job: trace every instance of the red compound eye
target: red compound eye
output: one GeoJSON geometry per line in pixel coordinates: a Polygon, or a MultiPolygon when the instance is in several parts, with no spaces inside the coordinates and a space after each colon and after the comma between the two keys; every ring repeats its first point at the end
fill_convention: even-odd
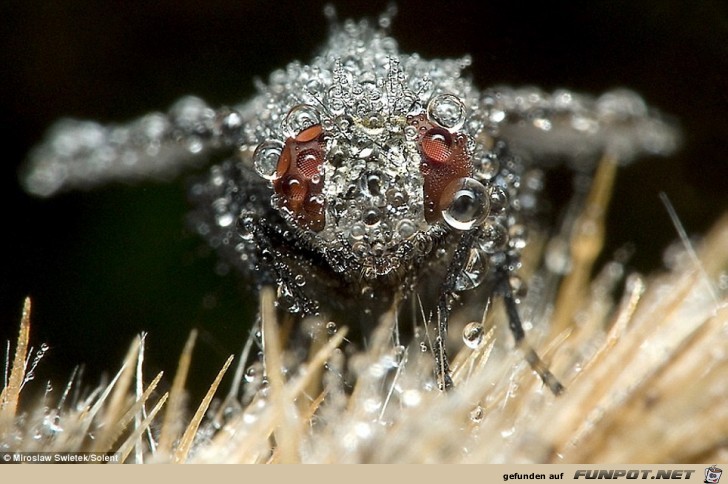
{"type": "Polygon", "coordinates": [[[283,195],[288,198],[290,204],[294,209],[300,207],[303,200],[307,192],[307,190],[303,182],[295,176],[287,175],[281,180],[281,190],[283,195]]]}
{"type": "Polygon", "coordinates": [[[452,155],[452,136],[447,130],[437,127],[433,127],[426,132],[422,138],[421,144],[423,155],[429,160],[439,163],[443,163],[448,161],[452,155]]]}
{"type": "Polygon", "coordinates": [[[286,209],[293,214],[297,223],[304,228],[318,232],[324,228],[325,218],[324,214],[325,200],[321,194],[323,187],[322,166],[324,162],[323,133],[321,125],[313,125],[301,131],[298,135],[287,139],[279,159],[275,178],[273,182],[275,191],[279,196],[279,206],[286,209]]]}
{"type": "Polygon", "coordinates": [[[424,113],[416,116],[410,116],[407,120],[408,124],[416,129],[418,133],[417,139],[421,156],[420,170],[424,181],[423,187],[425,218],[427,222],[433,223],[443,219],[442,210],[446,208],[441,206],[443,192],[448,185],[455,180],[472,176],[473,166],[466,148],[467,142],[467,136],[461,133],[452,133],[446,129],[435,125],[424,113]]]}
{"type": "Polygon", "coordinates": [[[310,179],[319,173],[319,168],[323,162],[323,152],[319,149],[307,149],[300,152],[299,153],[296,159],[297,168],[304,176],[310,179]]]}

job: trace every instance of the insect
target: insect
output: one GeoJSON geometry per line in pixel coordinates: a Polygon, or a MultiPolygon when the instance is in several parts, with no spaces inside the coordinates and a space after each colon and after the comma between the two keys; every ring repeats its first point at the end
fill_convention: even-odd
{"type": "MultiPolygon", "coordinates": [[[[199,161],[213,160],[207,177],[194,183],[190,191],[193,227],[226,261],[259,284],[276,286],[279,306],[290,313],[304,315],[322,312],[345,315],[365,326],[392,303],[419,295],[437,332],[432,344],[439,388],[452,387],[445,344],[451,311],[459,295],[477,289],[488,297],[502,298],[517,345],[525,336],[518,310],[518,274],[521,252],[527,244],[526,229],[539,207],[542,167],[556,158],[577,171],[588,171],[604,152],[624,162],[644,153],[669,153],[676,144],[674,129],[632,92],[619,90],[594,98],[564,90],[547,94],[535,88],[479,90],[465,74],[470,58],[426,60],[415,54],[402,54],[383,26],[392,19],[388,12],[378,26],[352,20],[333,26],[328,44],[307,64],[295,62],[273,73],[255,97],[239,105],[213,109],[196,97],[181,98],[167,113],[152,113],[128,124],[105,126],[90,121],[60,120],[30,156],[22,179],[28,192],[47,197],[63,190],[92,186],[115,180],[130,180],[174,174],[199,161]]],[[[528,360],[555,394],[563,388],[532,351],[528,360]]]]}

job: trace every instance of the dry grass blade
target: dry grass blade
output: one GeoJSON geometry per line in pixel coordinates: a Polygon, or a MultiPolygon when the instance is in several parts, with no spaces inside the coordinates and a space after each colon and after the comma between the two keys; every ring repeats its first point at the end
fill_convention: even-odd
{"type": "Polygon", "coordinates": [[[108,424],[107,426],[108,430],[105,433],[105,440],[99,442],[95,450],[99,452],[111,452],[113,449],[113,445],[123,433],[128,425],[140,411],[142,407],[148,400],[151,395],[155,390],[163,375],[163,372],[160,372],[149,385],[142,395],[140,399],[135,402],[119,420],[107,420],[108,424]]]}
{"type": "Polygon", "coordinates": [[[295,429],[301,423],[294,402],[286,390],[284,378],[282,373],[283,361],[280,337],[275,316],[275,295],[271,287],[266,287],[261,290],[260,300],[261,304],[261,318],[263,331],[264,351],[264,360],[266,373],[270,383],[270,398],[273,403],[275,418],[278,423],[275,433],[275,438],[278,445],[280,463],[295,463],[299,461],[297,454],[299,430],[295,429]]]}
{"type": "Polygon", "coordinates": [[[157,450],[160,455],[168,455],[171,451],[173,443],[179,437],[178,433],[181,429],[180,422],[183,413],[184,389],[189,371],[192,357],[192,353],[195,343],[197,335],[197,330],[192,330],[189,336],[182,351],[170,392],[170,396],[161,429],[157,450]]]}
{"type": "Polygon", "coordinates": [[[24,303],[19,333],[16,346],[15,356],[7,386],[0,395],[0,430],[4,429],[15,417],[19,399],[20,392],[25,376],[26,362],[30,329],[30,323],[31,303],[30,298],[26,298],[24,303]]]}
{"type": "Polygon", "coordinates": [[[217,375],[199,406],[192,419],[185,431],[174,453],[174,461],[178,463],[184,463],[186,460],[195,437],[195,435],[217,389],[225,373],[235,357],[231,355],[227,360],[224,365],[217,375]]]}
{"type": "Polygon", "coordinates": [[[109,383],[94,389],[81,401],[72,401],[69,409],[50,409],[45,401],[18,401],[28,355],[29,308],[24,314],[12,373],[2,395],[3,415],[11,415],[0,430],[0,445],[31,451],[83,451],[89,448],[120,453],[126,459],[146,434],[161,423],[157,418],[164,402],[178,402],[165,415],[157,454],[149,442],[140,447],[145,462],[315,462],[319,463],[370,462],[680,462],[719,461],[728,454],[728,385],[728,214],[703,239],[692,255],[677,256],[670,270],[652,276],[624,275],[625,266],[613,261],[582,290],[583,295],[567,328],[552,332],[550,306],[556,302],[554,291],[534,292],[533,300],[526,296],[521,305],[533,328],[530,335],[569,390],[557,398],[544,388],[519,352],[513,351],[502,312],[496,307],[483,317],[483,339],[477,348],[462,346],[451,363],[456,387],[446,395],[436,390],[432,356],[415,341],[404,351],[393,335],[398,323],[394,307],[381,318],[364,350],[344,348],[346,327],[315,344],[305,358],[300,348],[287,347],[277,322],[272,291],[263,291],[261,301],[265,369],[269,384],[247,393],[249,398],[219,398],[217,410],[205,418],[213,398],[234,357],[227,359],[179,440],[175,425],[181,426],[183,393],[190,366],[195,333],[187,340],[169,398],[165,395],[132,431],[129,424],[155,391],[161,374],[137,398],[131,379],[141,340],[135,339],[121,369],[109,383]],[[614,295],[622,280],[626,287],[619,302],[614,295]]]}
{"type": "Polygon", "coordinates": [[[120,454],[120,462],[125,462],[131,452],[136,446],[142,434],[147,431],[147,430],[159,411],[167,400],[169,393],[165,393],[145,419],[141,423],[119,448],[117,452],[120,454]]]}
{"type": "MultiPolygon", "coordinates": [[[[110,397],[105,417],[108,422],[116,422],[122,414],[129,398],[129,392],[132,384],[134,373],[134,363],[136,360],[142,344],[141,338],[135,338],[128,350],[122,368],[111,383],[114,390],[110,397]]],[[[100,433],[93,445],[93,450],[98,450],[106,447],[112,441],[116,439],[119,435],[114,435],[114,425],[109,425],[101,428],[100,433]]]]}

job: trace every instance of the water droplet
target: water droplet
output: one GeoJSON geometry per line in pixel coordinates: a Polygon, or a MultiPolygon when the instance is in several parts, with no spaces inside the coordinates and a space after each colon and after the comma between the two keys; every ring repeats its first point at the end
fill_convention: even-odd
{"type": "Polygon", "coordinates": [[[469,323],[464,327],[463,332],[463,340],[466,346],[472,349],[477,349],[482,343],[484,339],[484,330],[483,325],[479,322],[474,321],[469,323]]]}
{"type": "Polygon", "coordinates": [[[230,226],[233,222],[234,221],[234,217],[231,213],[227,212],[225,213],[219,214],[216,216],[216,220],[217,224],[221,227],[226,227],[230,226]]]}
{"type": "Polygon", "coordinates": [[[244,377],[245,381],[249,383],[253,383],[260,380],[262,377],[262,366],[258,361],[249,367],[246,371],[244,377]]]}
{"type": "Polygon", "coordinates": [[[348,132],[352,127],[354,123],[353,119],[349,116],[345,115],[341,115],[336,118],[335,121],[336,126],[344,133],[348,132]]]}
{"type": "Polygon", "coordinates": [[[270,383],[267,377],[265,375],[262,380],[258,389],[258,396],[264,399],[267,398],[270,394],[270,383]]]}
{"type": "Polygon", "coordinates": [[[303,275],[299,274],[295,276],[294,281],[297,286],[301,287],[305,285],[306,283],[305,278],[303,275]]]}
{"type": "Polygon", "coordinates": [[[363,223],[357,222],[351,225],[350,232],[350,238],[357,241],[363,239],[366,233],[366,230],[363,223]]]}
{"type": "Polygon", "coordinates": [[[242,126],[242,119],[240,115],[237,111],[231,111],[224,116],[221,121],[221,127],[223,130],[223,132],[229,135],[239,131],[242,126]]]}
{"type": "Polygon", "coordinates": [[[412,141],[416,139],[418,134],[418,133],[417,129],[413,126],[406,126],[404,130],[405,138],[408,140],[412,141]]]}
{"type": "Polygon", "coordinates": [[[408,389],[403,392],[401,398],[403,404],[408,407],[413,407],[418,406],[421,402],[422,396],[419,390],[413,389],[408,389]]]}
{"type": "Polygon", "coordinates": [[[284,147],[282,142],[275,140],[267,140],[260,144],[256,149],[253,156],[254,167],[257,173],[262,177],[268,180],[274,179],[276,175],[277,166],[284,147]]]}
{"type": "Polygon", "coordinates": [[[469,416],[470,420],[475,423],[479,423],[483,419],[484,415],[484,409],[479,405],[478,405],[470,412],[469,416]]]}
{"type": "Polygon", "coordinates": [[[456,279],[455,290],[462,291],[473,289],[479,286],[486,278],[488,266],[488,258],[480,249],[472,248],[469,253],[468,259],[463,269],[456,279]]]}
{"type": "Polygon", "coordinates": [[[527,292],[527,285],[522,278],[516,275],[509,276],[509,284],[511,288],[514,298],[518,301],[522,298],[526,296],[527,292]]]}
{"type": "Polygon", "coordinates": [[[527,244],[527,230],[525,226],[521,224],[513,224],[509,229],[509,242],[510,246],[518,250],[524,249],[527,244]]]}
{"type": "Polygon", "coordinates": [[[333,336],[337,331],[337,326],[335,322],[331,321],[330,321],[326,323],[326,329],[329,336],[333,336]]]}
{"type": "Polygon", "coordinates": [[[508,200],[506,192],[501,187],[495,186],[489,187],[490,197],[490,214],[497,214],[503,211],[508,204],[508,200]]]}
{"type": "Polygon", "coordinates": [[[382,216],[381,212],[377,208],[368,209],[364,214],[363,220],[366,225],[370,227],[374,227],[374,226],[378,225],[381,220],[382,216]]]}
{"type": "Polygon", "coordinates": [[[491,254],[504,249],[508,242],[508,233],[506,228],[495,220],[490,218],[485,220],[483,231],[483,239],[480,240],[479,247],[485,252],[491,254]]]}
{"type": "Polygon", "coordinates": [[[428,351],[428,348],[426,343],[424,342],[420,342],[419,347],[420,345],[420,351],[424,353],[428,351]]]}
{"type": "Polygon", "coordinates": [[[304,104],[299,104],[291,109],[283,122],[283,130],[286,137],[294,138],[309,127],[320,124],[320,115],[317,109],[310,105],[304,104]]]}
{"type": "Polygon", "coordinates": [[[383,186],[386,184],[386,177],[381,172],[371,171],[364,174],[360,179],[360,188],[363,194],[369,197],[377,197],[381,195],[383,186]]]}
{"type": "Polygon", "coordinates": [[[454,229],[465,231],[481,224],[486,219],[489,209],[489,196],[485,187],[479,182],[472,178],[466,177],[455,180],[448,185],[443,192],[440,206],[447,206],[442,212],[445,222],[454,229]]]}
{"type": "Polygon", "coordinates": [[[452,94],[439,94],[432,98],[428,104],[427,109],[427,114],[430,119],[446,129],[453,131],[457,131],[463,126],[465,119],[465,107],[462,101],[456,96],[452,94]]]}
{"type": "Polygon", "coordinates": [[[196,136],[192,136],[188,138],[186,143],[186,147],[190,153],[197,154],[201,152],[204,146],[200,138],[196,136]]]}
{"type": "Polygon", "coordinates": [[[481,160],[476,172],[476,177],[486,180],[491,180],[499,173],[500,169],[500,164],[498,160],[492,156],[488,156],[481,160]]]}
{"type": "Polygon", "coordinates": [[[403,219],[398,222],[396,229],[401,238],[406,238],[411,237],[416,232],[416,228],[412,221],[408,219],[403,219]]]}

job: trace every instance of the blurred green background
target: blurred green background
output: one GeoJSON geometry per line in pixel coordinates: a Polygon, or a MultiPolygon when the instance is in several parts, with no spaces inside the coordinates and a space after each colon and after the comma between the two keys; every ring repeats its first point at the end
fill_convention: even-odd
{"type": "MultiPolygon", "coordinates": [[[[295,59],[307,61],[326,38],[327,24],[322,13],[325,1],[185,1],[129,2],[80,0],[55,2],[9,0],[0,4],[0,121],[3,151],[2,195],[5,242],[0,265],[0,341],[14,338],[24,296],[34,298],[32,341],[49,343],[51,350],[36,373],[38,380],[64,381],[76,364],[86,364],[86,381],[93,384],[102,372],[116,370],[134,334],[148,330],[147,373],[165,369],[170,377],[190,328],[202,330],[193,365],[192,390],[204,390],[228,354],[239,352],[256,307],[248,285],[234,274],[218,275],[216,257],[185,227],[186,191],[184,180],[168,184],[114,185],[91,192],[66,194],[46,201],[24,195],[17,182],[17,167],[53,120],[66,115],[109,122],[128,120],[151,110],[166,110],[180,95],[197,94],[215,106],[246,100],[253,91],[253,80],[295,59]]],[[[684,149],[669,159],[647,159],[620,171],[609,221],[606,255],[629,241],[635,246],[631,267],[646,273],[660,266],[663,249],[676,235],[657,193],[665,190],[690,234],[702,234],[728,205],[728,5],[722,1],[676,1],[508,2],[436,2],[401,0],[392,30],[404,52],[417,52],[426,57],[474,56],[471,74],[480,87],[496,84],[534,84],[549,90],[562,87],[596,93],[615,87],[629,87],[643,94],[649,103],[678,119],[685,133],[684,149]]],[[[379,15],[389,2],[377,0],[366,2],[335,2],[340,18],[379,15]]]]}

